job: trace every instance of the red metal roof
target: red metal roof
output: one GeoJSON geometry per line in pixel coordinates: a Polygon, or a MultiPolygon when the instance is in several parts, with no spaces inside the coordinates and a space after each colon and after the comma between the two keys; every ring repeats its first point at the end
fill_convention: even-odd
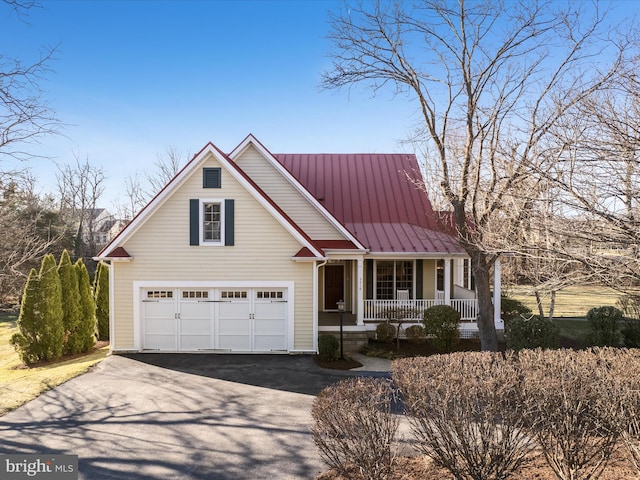
{"type": "Polygon", "coordinates": [[[465,253],[456,238],[448,234],[440,225],[425,191],[418,187],[422,178],[415,155],[409,154],[274,154],[275,158],[323,204],[352,234],[372,252],[395,253],[441,253],[460,254],[465,253]]]}
{"type": "Polygon", "coordinates": [[[109,252],[108,254],[104,255],[104,258],[110,259],[127,258],[131,258],[130,254],[122,247],[116,247],[116,248],[109,252]]]}

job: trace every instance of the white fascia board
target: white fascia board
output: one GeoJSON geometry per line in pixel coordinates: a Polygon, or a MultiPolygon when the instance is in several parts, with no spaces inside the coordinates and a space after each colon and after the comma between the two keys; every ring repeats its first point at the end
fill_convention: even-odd
{"type": "Polygon", "coordinates": [[[443,259],[466,258],[470,257],[466,254],[436,253],[403,252],[377,252],[371,253],[366,254],[366,258],[389,259],[405,259],[409,258],[420,259],[443,259]]]}
{"type": "MultiPolygon", "coordinates": [[[[123,245],[146,221],[173,193],[176,190],[181,186],[190,175],[202,162],[208,153],[212,153],[218,158],[217,152],[209,142],[200,152],[197,156],[193,158],[183,168],[143,209],[125,228],[120,235],[116,236],[111,243],[113,245],[123,245]]],[[[101,259],[106,259],[109,257],[97,257],[101,259]]]]}
{"type": "Polygon", "coordinates": [[[328,260],[328,257],[321,256],[319,257],[291,257],[292,260],[296,262],[310,262],[323,261],[328,260]]]}
{"type": "Polygon", "coordinates": [[[227,167],[227,171],[242,185],[251,193],[254,197],[272,216],[278,220],[281,224],[302,246],[307,247],[316,257],[323,257],[320,251],[307,240],[278,210],[274,208],[272,204],[245,179],[234,167],[227,166],[227,159],[219,158],[221,163],[222,163],[227,167]]]}
{"type": "Polygon", "coordinates": [[[291,183],[302,196],[310,202],[327,221],[343,235],[360,249],[366,249],[322,204],[321,205],[305,187],[286,170],[278,160],[267,150],[263,146],[251,133],[248,137],[230,153],[229,157],[233,160],[251,145],[259,151],[272,165],[277,170],[291,183]]]}
{"type": "Polygon", "coordinates": [[[369,252],[366,250],[341,249],[329,249],[325,248],[324,250],[328,257],[336,256],[345,257],[351,257],[358,258],[362,257],[369,252]]]}

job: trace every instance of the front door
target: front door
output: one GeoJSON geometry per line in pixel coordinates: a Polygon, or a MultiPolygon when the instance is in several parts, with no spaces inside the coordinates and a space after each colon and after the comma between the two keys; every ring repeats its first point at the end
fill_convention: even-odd
{"type": "Polygon", "coordinates": [[[325,293],[324,310],[337,310],[337,302],[341,300],[345,301],[344,294],[344,265],[338,264],[329,264],[324,266],[324,279],[325,293]]]}

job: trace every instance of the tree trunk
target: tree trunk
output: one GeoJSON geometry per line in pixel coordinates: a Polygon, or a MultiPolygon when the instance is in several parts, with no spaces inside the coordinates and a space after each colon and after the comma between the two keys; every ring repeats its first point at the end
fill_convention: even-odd
{"type": "Polygon", "coordinates": [[[497,335],[494,320],[494,312],[493,297],[491,289],[490,262],[488,255],[482,252],[476,252],[473,257],[473,269],[478,299],[478,306],[479,312],[477,321],[478,325],[480,342],[482,351],[498,351],[497,335]]]}
{"type": "Polygon", "coordinates": [[[552,289],[551,294],[551,301],[550,306],[548,319],[553,321],[554,314],[556,295],[556,291],[552,289]]]}
{"type": "Polygon", "coordinates": [[[535,290],[535,294],[536,302],[541,320],[545,316],[544,313],[541,296],[540,297],[540,292],[537,290],[535,290]]]}

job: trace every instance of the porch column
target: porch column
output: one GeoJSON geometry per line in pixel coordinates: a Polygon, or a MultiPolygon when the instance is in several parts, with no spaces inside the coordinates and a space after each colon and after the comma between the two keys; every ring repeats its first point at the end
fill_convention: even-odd
{"type": "Polygon", "coordinates": [[[356,269],[356,320],[357,320],[356,324],[360,326],[364,326],[364,267],[363,269],[364,262],[362,257],[356,259],[356,269]]]}
{"type": "Polygon", "coordinates": [[[445,259],[444,262],[444,303],[447,305],[451,305],[451,259],[445,259]]]}
{"type": "Polygon", "coordinates": [[[493,292],[494,314],[494,322],[495,328],[500,330],[504,329],[504,324],[501,318],[501,267],[500,258],[496,258],[494,265],[493,292]]]}

